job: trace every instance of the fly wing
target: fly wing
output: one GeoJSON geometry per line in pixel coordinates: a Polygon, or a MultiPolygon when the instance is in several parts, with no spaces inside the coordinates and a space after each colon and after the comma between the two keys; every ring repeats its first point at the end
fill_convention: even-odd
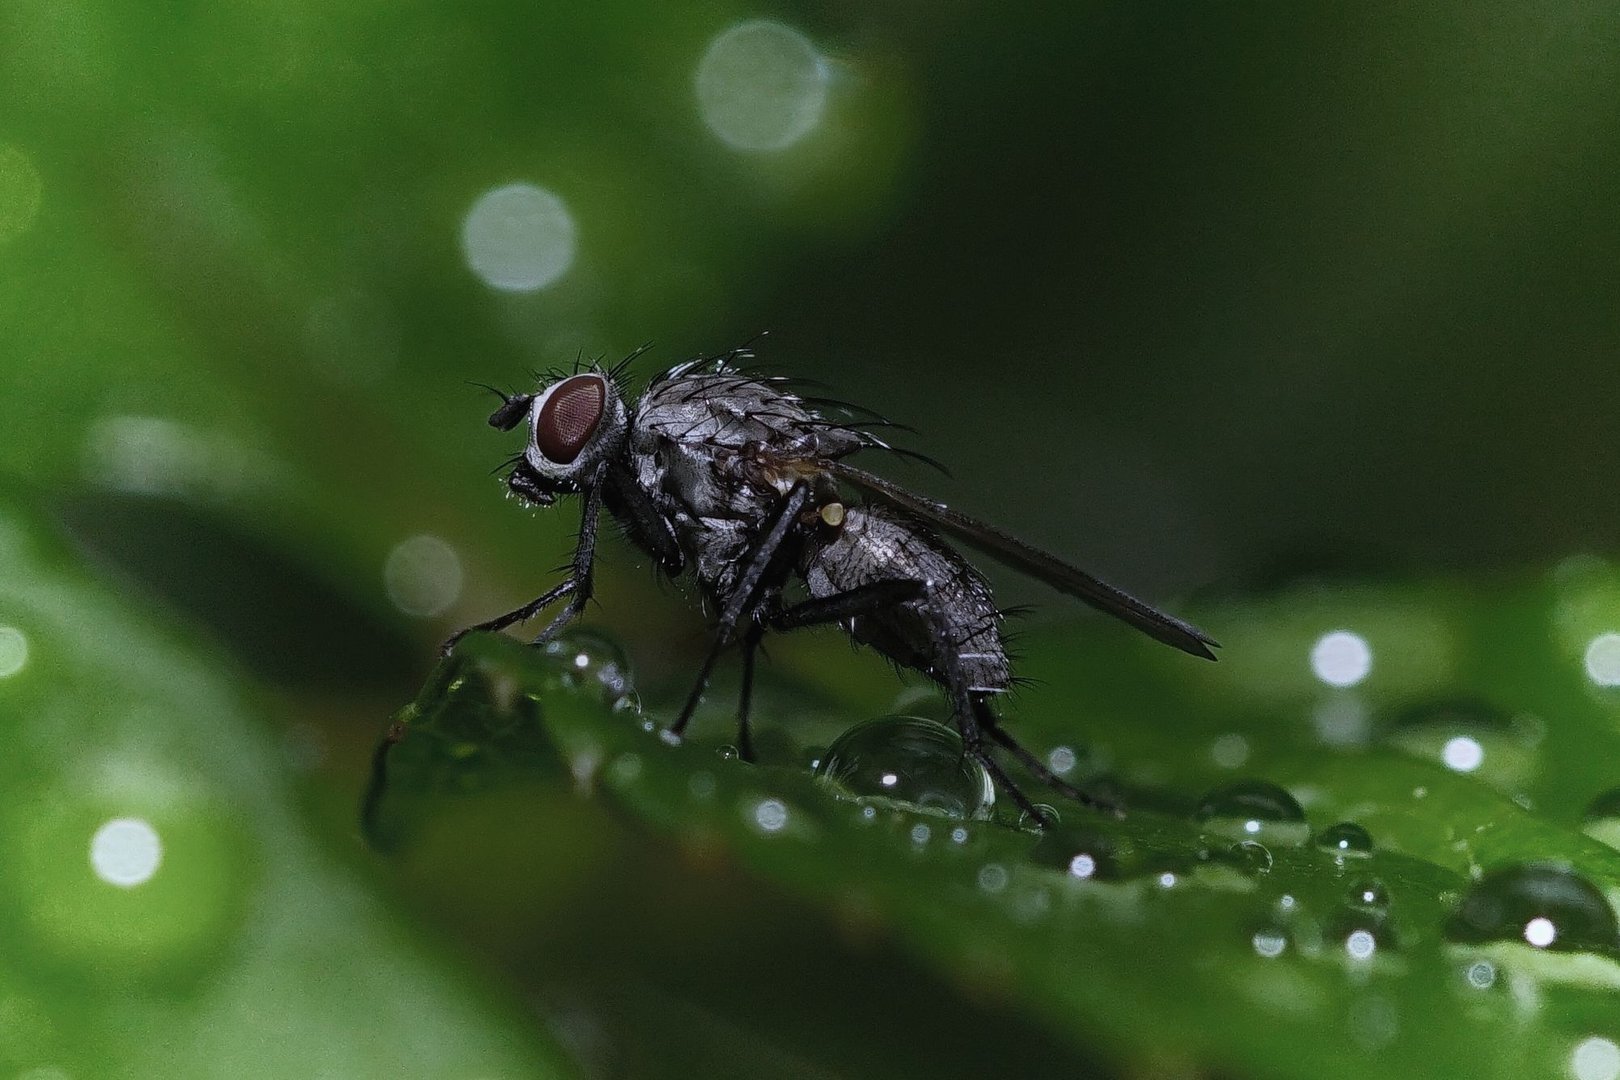
{"type": "Polygon", "coordinates": [[[832,474],[896,506],[930,522],[977,549],[1135,627],[1151,637],[1190,654],[1212,660],[1217,659],[1210,648],[1219,644],[1189,623],[1162,612],[1050,554],[1032,546],[998,528],[939,503],[910,492],[878,476],[839,461],[823,461],[820,465],[832,474]]]}

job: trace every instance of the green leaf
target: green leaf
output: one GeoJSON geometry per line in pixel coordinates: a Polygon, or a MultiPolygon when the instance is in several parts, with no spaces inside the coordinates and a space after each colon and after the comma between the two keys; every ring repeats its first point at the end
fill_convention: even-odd
{"type": "MultiPolygon", "coordinates": [[[[848,791],[810,773],[816,744],[893,705],[854,661],[825,665],[824,693],[781,687],[760,713],[801,737],[750,766],[703,743],[669,744],[651,714],[610,707],[593,675],[601,649],[535,651],[503,638],[469,638],[406,713],[379,819],[402,835],[472,791],[522,783],[602,799],[639,828],[675,837],[684,850],[723,851],[754,873],[831,910],[860,910],[954,982],[989,987],[1043,1018],[1052,1031],[1131,1070],[1176,1068],[1265,1076],[1562,1075],[1615,1049],[1603,1040],[1620,976],[1620,938],[1612,908],[1620,889],[1620,853],[1581,832],[1581,808],[1613,782],[1615,698],[1582,670],[1582,635],[1618,613],[1601,605],[1613,579],[1600,569],[1550,588],[1540,579],[1468,589],[1449,583],[1390,586],[1334,595],[1305,590],[1207,610],[1205,622],[1227,645],[1221,665],[1202,665],[1109,630],[1031,634],[1025,670],[1041,684],[1004,704],[1011,728],[1036,751],[1122,793],[1133,810],[1121,821],[1054,800],[1063,821],[1044,834],[1022,826],[1002,807],[993,820],[971,820],[848,791]],[[1343,671],[1311,657],[1335,631],[1355,634],[1367,654],[1343,671]],[[1549,648],[1525,626],[1574,626],[1549,648]]],[[[894,753],[892,774],[905,772],[911,749],[884,746],[863,731],[861,754],[894,753]]],[[[693,728],[724,731],[726,707],[717,703],[693,728]]]]}
{"type": "Polygon", "coordinates": [[[512,1003],[457,971],[311,833],[291,795],[293,763],[233,685],[233,669],[87,574],[18,494],[0,493],[0,718],[9,737],[0,764],[0,937],[7,959],[0,976],[0,1063],[12,1071],[50,1067],[76,1077],[567,1076],[564,1060],[512,1003]]]}

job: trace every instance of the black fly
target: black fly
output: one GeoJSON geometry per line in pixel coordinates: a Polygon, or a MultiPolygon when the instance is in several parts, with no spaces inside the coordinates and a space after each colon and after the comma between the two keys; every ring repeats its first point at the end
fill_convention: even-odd
{"type": "Polygon", "coordinates": [[[605,508],[671,577],[690,569],[718,616],[717,633],[695,685],[668,732],[676,738],[686,729],[720,655],[735,643],[743,653],[738,745],[742,757],[752,758],[748,720],[755,656],[764,632],[833,623],[898,664],[921,671],[945,688],[965,747],[1025,811],[1040,816],[989,751],[987,741],[1003,748],[1041,780],[1085,805],[1099,802],[1054,774],[1005,730],[990,701],[1014,681],[1000,630],[1003,619],[985,579],[940,536],[946,533],[1191,655],[1212,659],[1213,640],[1185,621],[1169,616],[995,527],[905,490],[845,461],[860,450],[892,449],[869,428],[887,426],[881,418],[855,419],[858,409],[794,393],[792,381],[742,367],[752,354],[738,350],[677,365],[654,378],[640,398],[630,401],[623,379],[626,365],[559,374],[535,393],[507,396],[488,422],[503,431],[527,422],[529,441],[506,479],[512,493],[543,507],[565,494],[583,496],[583,519],[569,577],[527,605],[452,636],[445,651],[468,632],[505,629],[561,601],[567,602],[534,641],[544,643],[582,612],[590,596],[599,517],[605,508]],[[846,501],[849,488],[864,496],[859,503],[846,501]],[[802,595],[788,598],[796,579],[802,595]]]}

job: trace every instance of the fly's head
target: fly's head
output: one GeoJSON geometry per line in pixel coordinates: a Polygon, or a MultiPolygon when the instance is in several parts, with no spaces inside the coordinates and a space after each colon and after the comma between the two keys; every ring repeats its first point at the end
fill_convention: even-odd
{"type": "Polygon", "coordinates": [[[609,374],[592,370],[560,378],[534,394],[510,396],[489,418],[490,425],[507,431],[528,420],[529,441],[508,483],[527,501],[548,506],[560,495],[580,491],[582,481],[594,475],[602,463],[623,454],[628,438],[629,414],[621,392],[609,374]]]}

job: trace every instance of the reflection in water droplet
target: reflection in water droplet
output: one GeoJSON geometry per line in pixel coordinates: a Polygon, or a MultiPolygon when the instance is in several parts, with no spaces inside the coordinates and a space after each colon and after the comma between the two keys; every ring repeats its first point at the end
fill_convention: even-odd
{"type": "Polygon", "coordinates": [[[1349,631],[1341,630],[1322,635],[1313,646],[1310,657],[1311,669],[1318,679],[1330,686],[1342,688],[1354,686],[1362,682],[1370,672],[1373,658],[1369,644],[1361,635],[1349,631]]]}
{"type": "Polygon", "coordinates": [[[570,268],[576,256],[576,227],[563,201],[554,193],[529,183],[514,183],[487,191],[475,201],[463,222],[461,242],[467,266],[489,286],[503,291],[526,292],[538,290],[557,282],[570,268]]]}
{"type": "Polygon", "coordinates": [[[988,816],[994,804],[995,788],[984,766],[964,753],[959,734],[953,729],[931,720],[907,716],[885,716],[855,726],[834,741],[823,756],[815,774],[858,798],[879,797],[950,817],[983,819],[988,816]]]}
{"type": "Polygon", "coordinates": [[[783,150],[808,134],[822,118],[827,96],[830,69],[805,35],[776,21],[762,19],[747,21],[725,30],[712,41],[696,68],[695,88],[702,119],[720,139],[736,149],[748,151],[783,150]]]}
{"type": "Polygon", "coordinates": [[[1615,1080],[1620,1077],[1620,1047],[1612,1040],[1599,1036],[1592,1036],[1583,1040],[1573,1048],[1569,1061],[1569,1069],[1574,1080],[1615,1080]]]}
{"type": "Polygon", "coordinates": [[[1341,859],[1366,857],[1371,854],[1374,844],[1369,833],[1361,826],[1352,822],[1340,822],[1325,829],[1318,833],[1314,841],[1317,846],[1332,853],[1341,859]]]}
{"type": "Polygon", "coordinates": [[[21,630],[7,625],[0,625],[0,678],[11,677],[21,672],[28,660],[28,640],[21,630]]]}
{"type": "Polygon", "coordinates": [[[638,707],[634,695],[634,684],[628,659],[617,641],[598,630],[580,627],[569,630],[548,641],[541,652],[566,686],[576,690],[594,692],[603,705],[615,710],[638,707]]]}
{"type": "Polygon", "coordinates": [[[432,535],[418,535],[398,543],[388,554],[384,568],[384,579],[388,594],[394,605],[407,614],[420,617],[429,617],[441,614],[453,605],[461,595],[463,575],[460,559],[453,548],[443,540],[432,535]]]}
{"type": "Polygon", "coordinates": [[[1456,736],[1446,741],[1442,748],[1441,757],[1445,765],[1454,771],[1463,772],[1473,772],[1484,762],[1484,750],[1475,739],[1467,736],[1456,736]]]}
{"type": "Polygon", "coordinates": [[[1589,679],[1596,685],[1602,687],[1620,687],[1620,633],[1609,632],[1596,636],[1587,646],[1584,656],[1584,666],[1589,679]]]}
{"type": "Polygon", "coordinates": [[[1620,927],[1604,896],[1588,881],[1561,864],[1534,863],[1498,868],[1484,875],[1466,894],[1446,927],[1447,937],[1460,942],[1523,941],[1535,947],[1563,951],[1594,951],[1613,955],[1620,951],[1620,927]]]}
{"type": "Polygon", "coordinates": [[[1073,856],[1070,861],[1068,871],[1071,876],[1083,879],[1088,879],[1093,877],[1097,869],[1097,860],[1092,854],[1082,852],[1073,856]]]}
{"type": "Polygon", "coordinates": [[[1310,837],[1303,810],[1290,794],[1279,786],[1263,780],[1244,780],[1227,785],[1210,792],[1199,804],[1195,815],[1207,831],[1232,839],[1252,839],[1282,846],[1298,846],[1310,837]]]}
{"type": "Polygon", "coordinates": [[[1169,889],[1175,887],[1178,882],[1178,878],[1175,873],[1167,871],[1159,875],[1158,882],[1159,886],[1164,889],[1169,889]]]}
{"type": "Polygon", "coordinates": [[[124,817],[110,820],[97,830],[91,840],[89,857],[92,868],[100,879],[121,888],[133,888],[150,880],[159,868],[162,858],[162,845],[157,832],[147,821],[139,818],[124,817]]]}
{"type": "Polygon", "coordinates": [[[755,824],[760,830],[768,834],[779,832],[785,828],[789,821],[789,812],[787,806],[779,799],[770,798],[759,801],[753,808],[752,818],[755,824]]]}

